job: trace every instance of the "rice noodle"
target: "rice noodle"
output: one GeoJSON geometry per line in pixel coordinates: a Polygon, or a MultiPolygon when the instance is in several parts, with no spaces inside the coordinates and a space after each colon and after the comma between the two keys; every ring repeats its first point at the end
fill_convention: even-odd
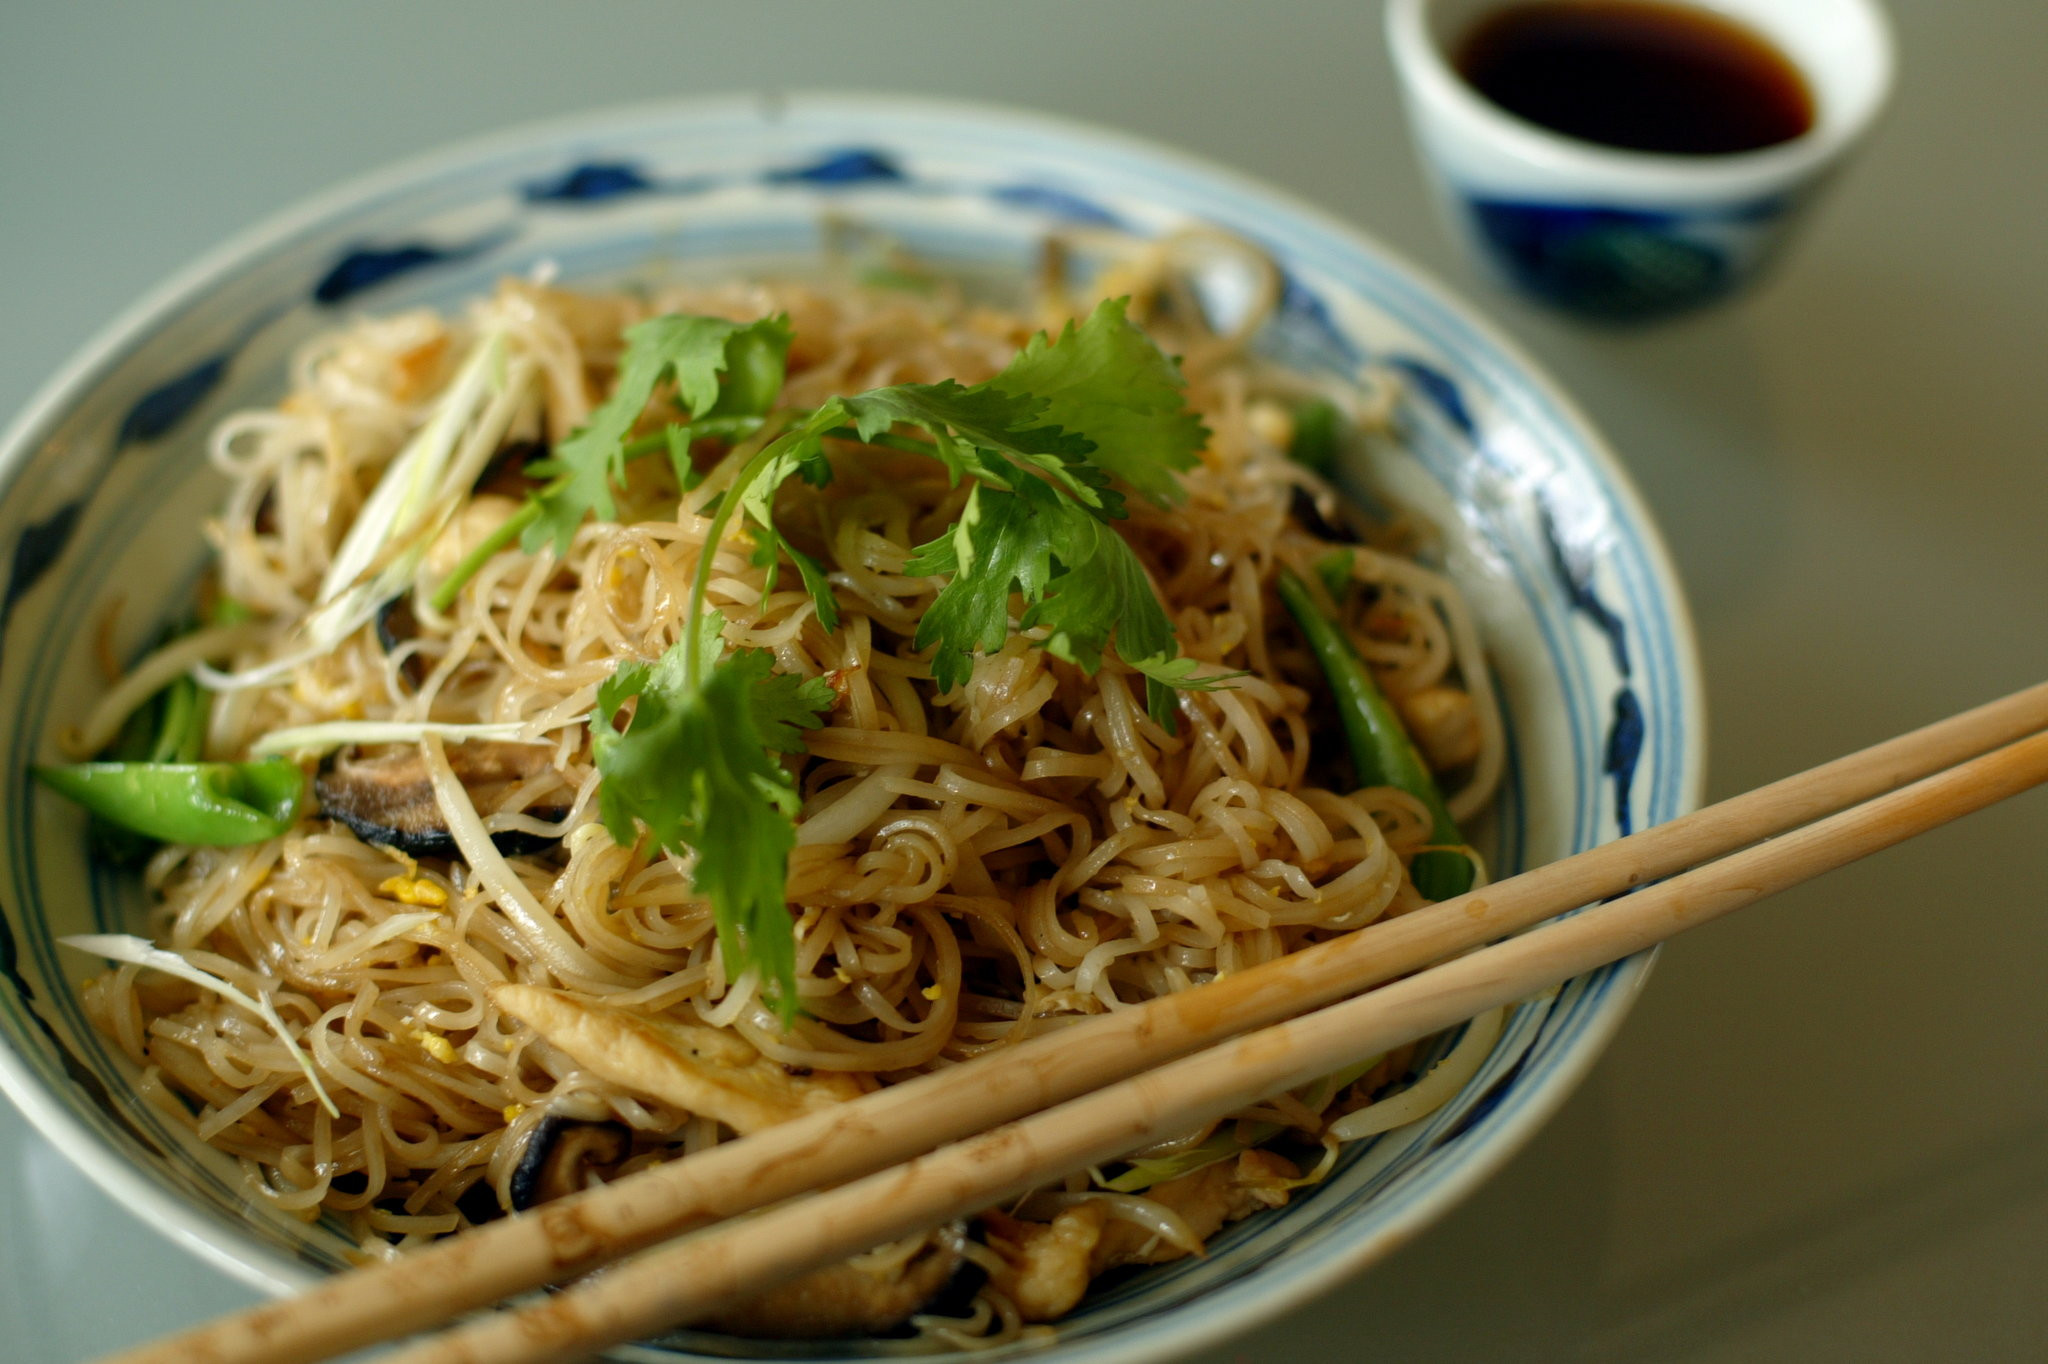
{"type": "MultiPolygon", "coordinates": [[[[1343,789],[1318,674],[1271,593],[1278,567],[1310,568],[1329,548],[1294,516],[1296,492],[1323,490],[1260,431],[1261,394],[1300,388],[1247,362],[1240,345],[1278,298],[1278,277],[1252,248],[1206,235],[1168,241],[1124,275],[1213,433],[1178,507],[1135,499],[1120,524],[1201,671],[1247,671],[1229,690],[1181,693],[1172,732],[1145,711],[1145,682],[1112,654],[1092,677],[1019,635],[975,661],[967,684],[941,695],[911,640],[940,583],[902,568],[959,514],[964,495],[935,463],[878,447],[835,447],[832,485],[784,491],[784,531],[827,563],[844,619],[828,634],[790,572],[772,593],[743,541],[707,547],[711,505],[737,466],[729,455],[688,491],[660,458],[628,464],[616,522],[581,525],[563,552],[496,554],[442,615],[412,591],[413,635],[388,652],[370,628],[308,652],[301,623],[376,577],[399,550],[356,527],[365,507],[436,534],[403,549],[440,573],[518,504],[479,492],[458,512],[440,494],[481,472],[498,441],[559,439],[608,391],[622,328],[655,312],[790,316],[796,337],[783,402],[798,407],[895,380],[987,379],[1041,321],[958,299],[776,282],[585,297],[512,281],[461,321],[420,313],[359,323],[306,349],[282,409],[228,418],[210,448],[233,487],[206,534],[219,551],[218,585],[270,620],[179,640],[112,691],[85,730],[88,747],[177,671],[217,661],[211,749],[224,758],[352,744],[414,744],[458,858],[397,859],[322,818],[251,847],[166,849],[149,868],[159,939],[274,980],[275,1037],[218,994],[184,992],[125,967],[92,984],[87,1006],[166,1102],[183,1097],[203,1137],[238,1158],[251,1194],[300,1214],[339,1217],[371,1255],[450,1231],[509,1203],[512,1174],[545,1115],[623,1124],[636,1162],[673,1158],[731,1138],[718,1123],[599,1077],[491,1003],[493,986],[519,981],[648,1018],[721,1029],[780,1066],[886,1083],[1247,967],[1420,903],[1403,868],[1431,831],[1426,811],[1402,791],[1343,789]],[[787,889],[798,937],[802,1018],[786,1031],[763,1003],[753,971],[728,981],[709,906],[692,891],[689,863],[643,841],[619,846],[595,819],[600,785],[584,726],[598,687],[623,660],[653,658],[680,635],[690,575],[713,552],[707,607],[724,613],[728,644],[773,650],[779,671],[831,679],[841,701],[791,765],[804,803],[787,889]],[[1176,260],[1247,252],[1249,310],[1216,336],[1170,277],[1176,260]],[[547,764],[481,811],[449,758],[452,743],[536,741],[547,764]],[[372,491],[400,451],[430,449],[410,497],[372,491]],[[561,840],[545,852],[506,855],[492,842],[508,832],[561,840]]],[[[1446,580],[1385,549],[1362,548],[1348,624],[1392,696],[1445,684],[1470,694],[1482,743],[1452,795],[1461,814],[1483,802],[1500,773],[1501,733],[1471,617],[1446,580]]],[[[1383,1129],[1446,1094],[1491,1043],[1480,1024],[1416,1086],[1328,1123],[1337,1085],[1256,1109],[1326,1174],[1336,1141],[1383,1129]]],[[[1025,1204],[1027,1218],[1087,1204],[1143,1229],[1150,1253],[1198,1252],[1202,1240],[1170,1197],[1109,1194],[1084,1182],[1025,1204]]],[[[964,1320],[917,1319],[934,1341],[1009,1340],[1031,1329],[1010,1297],[986,1288],[964,1320]]],[[[1404,1079],[1405,1054],[1360,1083],[1367,1095],[1404,1079]]],[[[1268,1171],[1247,1188],[1284,1201],[1288,1178],[1268,1171]]],[[[674,415],[658,393],[644,430],[674,415]]]]}
{"type": "Polygon", "coordinates": [[[1398,1127],[1435,1111],[1476,1074],[1500,1036],[1507,1010],[1500,1007],[1471,1020],[1459,1042],[1425,1077],[1398,1093],[1341,1116],[1328,1126],[1331,1135],[1340,1142],[1356,1141],[1398,1127]]]}

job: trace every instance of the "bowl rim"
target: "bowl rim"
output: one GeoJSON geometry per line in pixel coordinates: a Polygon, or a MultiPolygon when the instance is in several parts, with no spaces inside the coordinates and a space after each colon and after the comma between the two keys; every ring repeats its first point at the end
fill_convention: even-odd
{"type": "MultiPolygon", "coordinates": [[[[774,121],[784,112],[956,120],[1038,136],[1061,149],[1101,148],[1172,169],[1234,192],[1374,257],[1506,363],[1520,383],[1553,408],[1637,540],[1651,579],[1669,588],[1657,604],[1669,617],[1672,671],[1681,700],[1677,810],[1697,809],[1705,791],[1705,692],[1694,621],[1677,565],[1632,476],[1581,408],[1512,337],[1423,268],[1364,228],[1245,171],[1143,136],[1018,105],[871,91],[815,89],[734,93],[627,102],[524,122],[392,161],[295,200],[188,261],[99,328],[38,388],[0,435],[0,497],[13,488],[23,465],[85,393],[180,308],[257,258],[369,201],[401,194],[446,173],[648,123],[751,116],[774,121]]],[[[1468,1196],[1517,1154],[1582,1082],[1633,1006],[1660,951],[1654,948],[1617,963],[1608,1001],[1554,1059],[1544,1086],[1370,1242],[1344,1248],[1276,1283],[1220,1322],[1186,1311],[1148,1319],[1140,1340],[1121,1330],[1102,1340],[1033,1351],[1042,1358],[1144,1364],[1248,1331],[1316,1297],[1397,1249],[1468,1196]]],[[[274,1296],[302,1289],[325,1277],[255,1244],[234,1245],[214,1240],[181,1199],[101,1149],[100,1142],[0,1038],[0,1087],[38,1132],[115,1201],[170,1240],[244,1284],[274,1296]]]]}

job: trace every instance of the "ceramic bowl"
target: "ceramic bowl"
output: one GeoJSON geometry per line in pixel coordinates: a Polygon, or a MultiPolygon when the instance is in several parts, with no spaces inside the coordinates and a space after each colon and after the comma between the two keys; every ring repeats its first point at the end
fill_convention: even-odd
{"type": "MultiPolygon", "coordinates": [[[[945,269],[1024,273],[1056,233],[1085,261],[1102,243],[1208,223],[1264,246],[1284,273],[1284,297],[1256,344],[1279,361],[1313,373],[1398,375],[1397,436],[1359,454],[1344,472],[1361,494],[1404,503],[1442,530],[1443,564],[1475,601],[1507,710],[1513,752],[1504,789],[1480,833],[1499,875],[1551,860],[1690,809],[1702,785],[1700,687],[1687,611],[1659,536],[1618,464],[1567,400],[1497,332],[1365,235],[1269,188],[1161,147],[1035,115],[892,98],[802,97],[665,104],[533,127],[404,165],[321,197],[247,234],[181,273],[111,326],[46,387],[0,444],[0,716],[0,780],[0,1084],[53,1143],[141,1218],[229,1273],[273,1293],[301,1286],[345,1263],[342,1237],[250,1204],[233,1163],[134,1094],[132,1067],[85,1020],[76,987],[99,963],[54,945],[66,933],[133,930],[143,909],[139,887],[88,862],[77,813],[33,786],[26,771],[103,688],[93,634],[110,601],[122,597],[122,650],[178,611],[205,556],[197,527],[221,489],[201,458],[205,431],[225,412],[278,398],[294,346],[356,313],[455,304],[549,261],[569,283],[717,269],[754,271],[816,264],[830,234],[852,222],[945,269]]],[[[1154,1268],[1096,1293],[1047,1340],[1003,1351],[1063,1362],[1155,1359],[1180,1353],[1281,1312],[1388,1252],[1493,1172],[1558,1105],[1614,1032],[1650,966],[1638,957],[1584,977],[1515,1010],[1496,1054],[1456,1100],[1427,1119],[1352,1148],[1334,1178],[1215,1237],[1209,1256],[1154,1268]]],[[[795,1350],[687,1333],[625,1356],[867,1357],[904,1348],[885,1342],[795,1350]]],[[[1222,265],[1201,291],[1225,315],[1244,292],[1222,265]]]]}

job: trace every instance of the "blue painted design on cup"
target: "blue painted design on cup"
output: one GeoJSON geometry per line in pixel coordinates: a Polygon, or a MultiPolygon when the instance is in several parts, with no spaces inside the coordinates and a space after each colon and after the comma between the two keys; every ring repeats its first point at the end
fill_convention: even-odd
{"type": "Polygon", "coordinates": [[[1708,240],[1698,229],[1701,221],[1676,214],[1595,206],[1537,203],[1475,198],[1465,201],[1478,239],[1514,283],[1547,302],[1588,316],[1632,320],[1663,316],[1712,301],[1729,292],[1745,275],[1730,244],[1708,240]]]}
{"type": "Polygon", "coordinates": [[[1458,1121],[1456,1125],[1444,1138],[1446,1142],[1455,1140],[1471,1129],[1481,1124],[1508,1096],[1520,1078],[1528,1059],[1526,1051],[1503,1073],[1485,1093],[1458,1121]]]}
{"type": "Polygon", "coordinates": [[[764,178],[772,183],[799,183],[817,186],[846,186],[878,182],[902,182],[908,179],[894,157],[875,148],[848,148],[829,153],[804,166],[771,171],[764,178]]]}
{"type": "MultiPolygon", "coordinates": [[[[165,1148],[126,1115],[112,1097],[104,1080],[76,1055],[38,1005],[38,993],[23,970],[23,961],[13,930],[7,923],[4,913],[0,913],[0,980],[19,996],[22,1013],[48,1041],[68,1078],[83,1089],[94,1104],[112,1119],[119,1128],[148,1149],[161,1153],[165,1148]]],[[[22,785],[24,794],[28,784],[24,774],[22,785]]]]}

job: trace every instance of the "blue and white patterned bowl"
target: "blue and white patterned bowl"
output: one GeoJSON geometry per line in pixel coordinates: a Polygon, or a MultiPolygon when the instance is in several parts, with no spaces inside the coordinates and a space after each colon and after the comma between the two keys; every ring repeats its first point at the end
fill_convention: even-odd
{"type": "MultiPolygon", "coordinates": [[[[235,1166],[134,1095],[131,1066],[83,1018],[76,985],[97,963],[54,946],[61,934],[133,929],[142,905],[135,885],[89,866],[77,814],[32,786],[26,770],[101,689],[93,632],[110,600],[123,598],[121,649],[178,611],[204,558],[197,524],[221,491],[200,457],[203,434],[223,412],[276,399],[294,346],[356,312],[455,304],[550,259],[570,282],[726,264],[752,270],[817,260],[828,221],[868,224],[930,262],[1026,272],[1048,233],[1157,235],[1188,224],[1214,224],[1263,245],[1285,271],[1285,298],[1259,344],[1296,367],[1351,376],[1366,361],[1404,376],[1400,436],[1350,473],[1362,487],[1412,506],[1444,529],[1445,565],[1476,602],[1508,711],[1513,761],[1484,836],[1503,875],[1685,812],[1702,788],[1701,695],[1689,619],[1665,552],[1634,490],[1584,420],[1518,352],[1446,295],[1357,231],[1263,186],[1157,146],[1037,116],[892,98],[804,97],[667,104],[534,127],[403,166],[327,195],[245,235],[165,284],[107,330],[46,388],[0,443],[0,713],[14,718],[0,733],[0,1035],[0,1085],[56,1145],[144,1220],[242,1280],[281,1293],[344,1263],[344,1241],[245,1200],[235,1166]]],[[[1206,1258],[1160,1267],[1094,1296],[1046,1342],[1004,1351],[1063,1361],[1132,1361],[1180,1354],[1281,1311],[1390,1251],[1495,1170],[1560,1103],[1613,1033],[1649,968],[1644,956],[1594,973],[1516,1011],[1491,1062],[1445,1110],[1352,1150],[1331,1181],[1219,1235],[1206,1258]]],[[[703,1354],[789,1357],[789,1350],[688,1334],[625,1354],[653,1361],[703,1354]]],[[[802,1353],[807,1358],[888,1353],[883,1344],[802,1353]]]]}

